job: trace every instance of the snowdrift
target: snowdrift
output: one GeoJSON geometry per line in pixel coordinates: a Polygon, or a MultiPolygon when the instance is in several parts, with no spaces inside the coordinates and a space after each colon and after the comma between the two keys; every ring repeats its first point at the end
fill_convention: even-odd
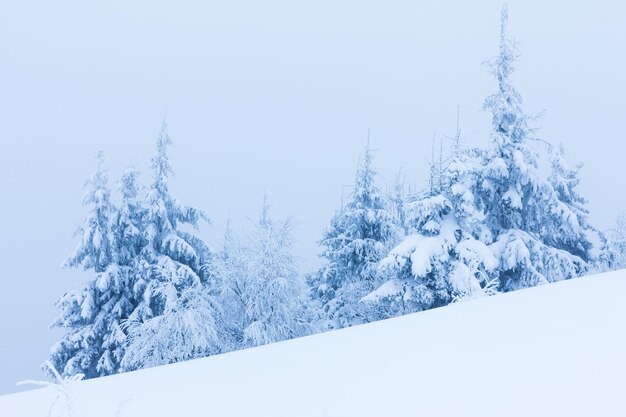
{"type": "MultiPolygon", "coordinates": [[[[626,334],[625,330],[626,310],[626,271],[618,271],[457,304],[404,317],[213,357],[76,383],[69,393],[73,407],[73,417],[176,417],[203,416],[307,417],[494,416],[626,416],[626,334]]],[[[45,417],[57,394],[52,388],[44,388],[0,397],[0,417],[45,417]]],[[[66,415],[60,403],[53,415],[66,415]]]]}

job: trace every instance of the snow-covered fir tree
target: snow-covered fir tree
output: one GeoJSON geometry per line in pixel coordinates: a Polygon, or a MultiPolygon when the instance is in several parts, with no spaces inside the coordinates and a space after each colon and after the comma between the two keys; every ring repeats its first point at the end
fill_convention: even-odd
{"type": "Polygon", "coordinates": [[[167,181],[173,172],[166,152],[171,143],[164,121],[157,142],[156,155],[152,158],[153,181],[146,194],[143,227],[146,244],[140,255],[138,279],[134,282],[134,292],[141,294],[139,306],[132,313],[127,324],[129,339],[126,352],[121,364],[124,371],[174,362],[213,354],[221,351],[221,319],[214,297],[212,270],[212,254],[208,247],[197,237],[180,229],[180,225],[186,224],[196,228],[201,220],[209,220],[201,210],[184,205],[170,194],[167,181]]]}
{"type": "Polygon", "coordinates": [[[106,172],[103,167],[103,155],[98,153],[98,171],[87,183],[89,188],[82,202],[92,208],[78,232],[80,240],[75,252],[65,261],[64,266],[74,268],[81,267],[94,275],[80,287],[64,294],[57,304],[62,312],[52,325],[65,328],[67,332],[60,341],[53,346],[49,362],[65,376],[82,374],[89,379],[118,372],[126,337],[121,327],[122,322],[127,318],[135,306],[130,285],[133,273],[131,265],[141,245],[136,222],[138,210],[134,197],[136,186],[134,173],[124,177],[122,189],[123,194],[122,209],[113,206],[106,172]]]}
{"type": "Polygon", "coordinates": [[[113,262],[113,238],[111,234],[111,223],[115,212],[115,208],[111,200],[111,191],[108,184],[108,176],[104,166],[104,153],[100,150],[96,156],[98,167],[94,175],[86,181],[84,186],[89,188],[83,198],[83,205],[93,207],[76,234],[81,236],[80,242],[73,253],[65,261],[63,267],[81,267],[85,269],[92,269],[97,273],[103,272],[113,262]]]}
{"type": "Polygon", "coordinates": [[[368,143],[363,160],[358,167],[352,192],[346,205],[339,210],[333,217],[329,228],[320,242],[323,248],[322,256],[326,262],[324,266],[309,277],[309,284],[312,288],[312,296],[322,304],[322,309],[328,320],[326,325],[332,328],[346,327],[367,322],[377,318],[360,299],[378,286],[380,279],[377,269],[378,262],[386,255],[389,248],[396,242],[400,229],[396,219],[375,183],[376,173],[372,165],[373,157],[368,143]]]}
{"type": "Polygon", "coordinates": [[[560,230],[544,230],[545,241],[550,245],[567,251],[580,257],[588,262],[594,262],[600,255],[598,251],[603,237],[590,223],[586,199],[578,193],[577,188],[580,182],[580,172],[582,168],[582,163],[571,168],[565,158],[565,149],[561,146],[550,148],[551,172],[549,180],[555,192],[559,203],[554,205],[552,209],[556,216],[574,216],[566,222],[560,221],[554,222],[562,228],[560,230]],[[564,234],[562,227],[568,228],[564,234]]]}
{"type": "MultiPolygon", "coordinates": [[[[539,157],[529,125],[530,117],[521,109],[522,99],[510,81],[514,62],[517,56],[514,44],[507,36],[507,9],[505,5],[502,11],[500,54],[491,61],[492,72],[498,83],[498,91],[486,99],[484,107],[491,112],[493,150],[486,158],[476,194],[477,207],[486,214],[485,224],[489,228],[491,236],[484,241],[491,244],[492,249],[500,261],[500,276],[501,288],[506,291],[570,278],[585,273],[590,260],[589,251],[592,246],[584,232],[585,225],[581,223],[580,201],[566,201],[572,195],[565,189],[556,189],[539,170],[539,157]]],[[[567,187],[576,185],[570,182],[567,187]]]]}
{"type": "Polygon", "coordinates": [[[126,333],[124,329],[124,324],[139,304],[141,294],[136,292],[134,284],[141,275],[139,256],[146,244],[146,240],[143,234],[143,223],[144,209],[139,198],[141,188],[138,182],[139,172],[133,167],[128,167],[123,174],[120,183],[121,204],[115,214],[111,228],[114,239],[114,254],[115,264],[109,267],[106,274],[100,277],[97,284],[100,291],[109,293],[112,300],[116,299],[115,304],[109,302],[110,311],[103,311],[103,320],[108,321],[110,330],[103,336],[103,345],[107,350],[101,359],[99,366],[108,374],[118,373],[120,369],[120,363],[125,353],[126,341],[126,333]]]}
{"type": "Polygon", "coordinates": [[[237,242],[231,235],[227,233],[225,247],[227,253],[222,259],[223,284],[229,312],[240,330],[240,347],[251,347],[294,338],[312,333],[315,327],[306,300],[306,287],[299,273],[295,257],[292,252],[291,223],[288,219],[278,222],[271,219],[268,214],[269,208],[265,197],[262,212],[251,233],[244,242],[237,242]]]}
{"type": "Polygon", "coordinates": [[[626,268],[626,211],[621,210],[618,214],[613,227],[606,231],[602,235],[604,238],[600,257],[597,268],[598,272],[602,272],[606,271],[626,268]]]}
{"type": "MultiPolygon", "coordinates": [[[[493,294],[497,285],[497,260],[486,245],[477,238],[481,231],[480,223],[485,216],[475,208],[473,192],[482,160],[482,153],[476,149],[462,150],[456,145],[452,157],[444,161],[441,157],[432,171],[427,189],[416,196],[407,205],[407,219],[411,233],[381,261],[379,267],[390,279],[362,300],[377,309],[381,317],[390,317],[442,306],[459,299],[469,297],[473,298],[493,294]]],[[[460,130],[457,125],[456,144],[460,139],[460,130]]]]}

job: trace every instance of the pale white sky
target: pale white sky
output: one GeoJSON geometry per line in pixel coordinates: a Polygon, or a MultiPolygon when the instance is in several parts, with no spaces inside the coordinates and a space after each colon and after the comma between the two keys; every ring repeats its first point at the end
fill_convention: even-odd
{"type": "MultiPolygon", "coordinates": [[[[496,87],[481,61],[497,52],[500,1],[328,1],[294,2],[286,1],[172,2],[148,0],[86,2],[82,1],[25,1],[0,3],[0,186],[2,206],[0,214],[0,394],[14,391],[16,380],[41,377],[38,367],[59,335],[47,328],[57,313],[53,303],[65,291],[89,275],[58,268],[73,246],[72,233],[86,213],[80,205],[83,180],[93,172],[95,151],[104,149],[113,180],[129,162],[146,170],[165,107],[174,145],[171,156],[176,174],[171,190],[183,201],[206,209],[215,225],[202,228],[202,237],[217,245],[229,214],[237,228],[246,227],[246,217],[256,217],[265,188],[275,216],[293,215],[296,225],[297,252],[305,269],[316,263],[317,241],[340,201],[342,184],[350,184],[370,127],[382,188],[390,184],[401,166],[410,184],[423,185],[433,132],[449,135],[454,130],[457,104],[461,107],[462,127],[470,145],[486,145],[490,118],[480,111],[483,100],[496,87]]],[[[510,33],[518,39],[522,54],[514,77],[528,112],[546,111],[538,136],[564,145],[572,162],[585,162],[581,192],[589,198],[593,222],[601,228],[609,227],[620,208],[625,208],[623,117],[626,88],[626,5],[619,1],[573,2],[517,1],[509,1],[510,33]]]]}

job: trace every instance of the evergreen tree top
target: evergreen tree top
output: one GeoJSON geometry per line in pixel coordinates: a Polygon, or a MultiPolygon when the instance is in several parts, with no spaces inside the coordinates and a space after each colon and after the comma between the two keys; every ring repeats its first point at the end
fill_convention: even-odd
{"type": "Polygon", "coordinates": [[[269,210],[268,197],[266,191],[263,196],[263,202],[260,216],[259,221],[259,225],[263,227],[268,226],[269,226],[270,222],[269,215],[268,217],[269,210]]]}
{"type": "Polygon", "coordinates": [[[514,70],[513,63],[517,57],[517,54],[514,41],[507,37],[508,13],[508,8],[507,4],[504,4],[501,11],[501,22],[500,45],[499,65],[495,68],[498,81],[502,84],[507,82],[510,75],[514,70]]]}
{"type": "Polygon", "coordinates": [[[156,143],[156,154],[152,157],[153,183],[149,190],[146,198],[149,208],[147,212],[147,222],[151,224],[148,228],[148,240],[162,239],[169,233],[175,233],[178,222],[189,224],[196,228],[200,220],[210,221],[208,217],[202,210],[181,204],[178,200],[169,194],[167,180],[173,173],[167,151],[172,142],[167,132],[167,125],[164,119],[156,143]]]}
{"type": "Polygon", "coordinates": [[[104,153],[100,151],[96,154],[97,164],[97,171],[84,183],[87,189],[82,202],[84,206],[92,206],[91,210],[76,233],[81,238],[74,251],[63,263],[63,267],[75,267],[80,265],[85,269],[93,268],[97,273],[105,270],[112,260],[112,250],[111,237],[109,231],[113,207],[111,201],[111,194],[108,184],[108,176],[104,166],[104,153]]]}
{"type": "Polygon", "coordinates": [[[163,119],[161,129],[157,138],[156,147],[156,153],[151,162],[151,167],[153,170],[153,188],[164,194],[167,193],[167,180],[173,173],[167,154],[167,148],[173,144],[167,132],[167,124],[165,119],[163,119]]]}
{"type": "MultiPolygon", "coordinates": [[[[527,137],[530,130],[527,125],[528,117],[521,108],[522,98],[511,83],[510,76],[514,70],[513,64],[518,57],[517,49],[513,40],[507,37],[508,9],[505,3],[502,10],[499,55],[486,62],[491,66],[491,71],[498,83],[498,92],[486,98],[483,108],[492,111],[492,124],[494,131],[494,140],[501,155],[511,157],[512,149],[510,145],[522,143],[527,137]]],[[[536,158],[532,157],[529,162],[536,166],[536,158]]]]}
{"type": "Polygon", "coordinates": [[[93,176],[85,181],[85,186],[88,190],[83,197],[83,205],[95,204],[95,210],[100,210],[101,208],[110,205],[110,190],[108,184],[108,177],[106,169],[104,167],[104,155],[103,151],[98,151],[96,155],[97,165],[97,169],[93,176]]]}
{"type": "Polygon", "coordinates": [[[368,133],[368,139],[363,158],[358,165],[352,194],[347,206],[348,209],[372,209],[377,210],[383,208],[383,203],[380,192],[375,183],[375,178],[377,174],[372,163],[373,157],[368,133]]]}

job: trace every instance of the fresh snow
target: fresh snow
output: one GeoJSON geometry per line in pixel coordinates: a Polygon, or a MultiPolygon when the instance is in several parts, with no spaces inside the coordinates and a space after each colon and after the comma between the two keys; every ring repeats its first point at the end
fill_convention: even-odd
{"type": "Polygon", "coordinates": [[[381,268],[390,268],[396,266],[403,266],[409,258],[411,261],[411,272],[418,277],[423,277],[430,273],[434,264],[433,260],[447,251],[449,247],[455,240],[454,234],[458,226],[454,219],[448,215],[441,222],[439,234],[432,236],[426,236],[419,234],[415,234],[406,238],[390,252],[389,256],[382,260],[380,264],[381,268]]]}
{"type": "MultiPolygon", "coordinates": [[[[508,416],[626,416],[626,403],[623,390],[626,376],[626,334],[622,331],[626,314],[626,271],[617,271],[528,289],[448,306],[407,316],[207,358],[74,383],[68,389],[75,417],[133,417],[212,416],[297,417],[508,416]]],[[[0,397],[0,417],[45,417],[56,395],[51,387],[0,397]]],[[[65,416],[60,406],[52,416],[65,416]]]]}
{"type": "Polygon", "coordinates": [[[377,289],[373,291],[367,295],[361,298],[360,302],[376,302],[380,299],[398,294],[402,291],[403,286],[401,280],[393,279],[383,284],[377,289]]]}

